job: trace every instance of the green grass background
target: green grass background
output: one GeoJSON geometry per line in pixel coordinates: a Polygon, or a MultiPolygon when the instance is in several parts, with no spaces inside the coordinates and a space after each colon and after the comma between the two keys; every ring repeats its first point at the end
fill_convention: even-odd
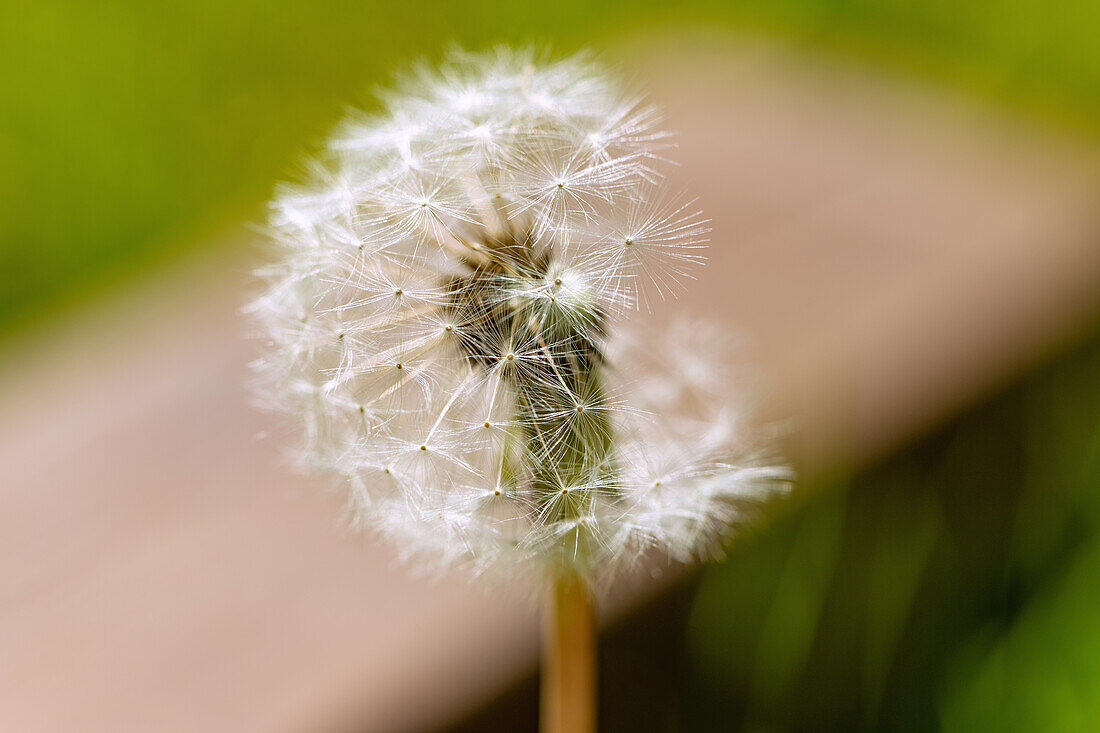
{"type": "Polygon", "coordinates": [[[1100,728],[1100,339],[1100,335],[882,464],[823,490],[806,492],[804,502],[737,547],[726,562],[707,568],[694,598],[686,636],[687,658],[679,689],[681,701],[677,729],[704,733],[724,731],[943,731],[947,733],[1092,733],[1100,728]]]}
{"type": "Polygon", "coordinates": [[[165,256],[200,244],[217,226],[252,212],[268,196],[274,180],[295,175],[295,164],[349,104],[368,100],[366,92],[412,59],[437,56],[448,42],[476,48],[500,41],[548,43],[561,50],[694,24],[768,32],[965,87],[1094,129],[1100,126],[1100,54],[1096,51],[1100,4],[1083,0],[1051,4],[1038,0],[1011,2],[780,0],[656,2],[453,2],[211,1],[5,0],[0,6],[0,333],[165,256]]]}

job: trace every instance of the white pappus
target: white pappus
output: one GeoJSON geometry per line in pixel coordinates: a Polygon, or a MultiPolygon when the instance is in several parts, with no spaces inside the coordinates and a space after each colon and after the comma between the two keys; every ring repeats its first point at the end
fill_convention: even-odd
{"type": "Polygon", "coordinates": [[[261,323],[265,351],[254,367],[263,404],[288,414],[304,429],[300,455],[307,467],[335,475],[347,486],[356,521],[388,536],[422,567],[518,570],[564,565],[590,576],[631,564],[654,550],[681,561],[713,550],[753,505],[784,486],[789,472],[748,439],[737,400],[729,399],[719,330],[695,323],[681,324],[662,336],[630,335],[629,316],[651,296],[672,294],[698,264],[709,228],[690,202],[667,193],[659,169],[671,145],[655,109],[627,93],[584,56],[546,62],[533,52],[500,49],[488,54],[454,54],[438,72],[423,70],[383,97],[385,112],[347,121],[330,142],[309,186],[283,189],[273,203],[270,223],[280,254],[262,274],[268,287],[249,309],[261,323]]]}

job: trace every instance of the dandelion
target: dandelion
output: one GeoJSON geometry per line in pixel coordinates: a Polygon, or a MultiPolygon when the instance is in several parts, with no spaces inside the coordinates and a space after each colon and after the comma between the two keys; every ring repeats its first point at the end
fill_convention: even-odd
{"type": "Polygon", "coordinates": [[[391,539],[404,556],[421,568],[467,567],[477,573],[532,571],[551,577],[547,712],[552,727],[591,724],[591,619],[588,596],[592,585],[657,553],[682,561],[709,554],[762,499],[783,486],[788,474],[748,440],[739,404],[726,398],[722,332],[691,322],[654,335],[629,325],[632,312],[680,289],[701,261],[708,225],[689,200],[669,195],[658,170],[669,141],[656,110],[621,89],[584,56],[544,63],[530,51],[499,50],[487,55],[455,54],[441,72],[422,70],[385,98],[384,114],[347,122],[331,140],[309,186],[282,190],[272,205],[271,226],[281,254],[263,273],[269,287],[250,307],[262,324],[268,345],[256,368],[264,401],[302,426],[301,462],[346,484],[356,522],[391,539]]]}

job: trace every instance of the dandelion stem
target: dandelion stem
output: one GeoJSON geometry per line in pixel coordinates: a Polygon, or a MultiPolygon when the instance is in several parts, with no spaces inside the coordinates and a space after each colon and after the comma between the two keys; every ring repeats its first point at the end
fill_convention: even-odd
{"type": "Polygon", "coordinates": [[[574,571],[563,571],[552,576],[547,591],[543,621],[543,654],[541,688],[541,733],[594,733],[596,726],[596,632],[595,617],[587,583],[574,571]]]}

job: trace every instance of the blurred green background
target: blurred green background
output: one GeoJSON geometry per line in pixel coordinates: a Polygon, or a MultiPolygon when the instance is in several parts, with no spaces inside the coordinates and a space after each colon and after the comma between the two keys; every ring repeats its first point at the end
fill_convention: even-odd
{"type": "Polygon", "coordinates": [[[817,730],[1086,732],[1100,725],[1100,340],[1093,341],[881,465],[813,497],[766,532],[737,548],[727,563],[707,569],[691,605],[683,702],[686,730],[817,730]]]}
{"type": "Polygon", "coordinates": [[[548,43],[561,50],[610,42],[625,36],[670,33],[678,26],[697,25],[769,33],[963,86],[1094,129],[1100,126],[1100,54],[1095,52],[1100,6],[1092,0],[1061,2],[1055,7],[1040,0],[1009,2],[779,0],[600,3],[566,0],[550,3],[485,2],[239,2],[7,1],[0,5],[0,333],[112,282],[164,255],[195,247],[225,223],[255,213],[276,180],[295,175],[297,164],[350,103],[369,103],[368,90],[414,59],[437,56],[449,42],[476,48],[499,41],[548,43]]]}
{"type": "MultiPolygon", "coordinates": [[[[201,246],[226,225],[258,213],[275,181],[295,176],[298,164],[349,104],[370,104],[369,90],[413,59],[438,56],[449,42],[476,48],[500,41],[550,43],[560,51],[694,26],[767,34],[935,81],[1095,135],[1100,129],[1100,2],[1074,2],[762,0],[743,2],[546,3],[486,2],[57,2],[42,0],[0,5],[0,334],[29,326],[166,258],[201,246]]],[[[636,676],[658,662],[678,673],[658,717],[662,729],[737,730],[1090,731],[1100,727],[1100,344],[1096,340],[893,460],[808,498],[681,594],[681,606],[664,619],[674,658],[610,655],[636,676]]],[[[634,640],[629,629],[609,640],[634,640]]]]}

